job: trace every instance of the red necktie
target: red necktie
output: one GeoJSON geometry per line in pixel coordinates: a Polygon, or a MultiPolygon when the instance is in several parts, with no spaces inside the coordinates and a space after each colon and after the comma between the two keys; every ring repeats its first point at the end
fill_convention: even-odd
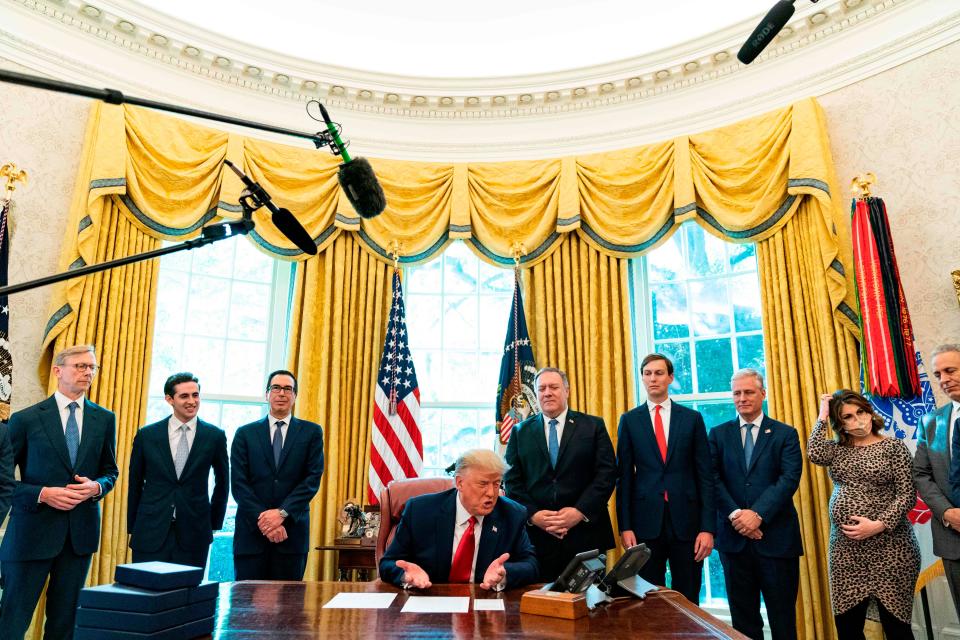
{"type": "Polygon", "coordinates": [[[449,583],[473,583],[472,567],[474,558],[475,544],[475,538],[474,529],[477,521],[475,517],[471,516],[468,521],[468,525],[466,530],[461,538],[452,563],[449,578],[449,583]]]}
{"type": "MultiPolygon", "coordinates": [[[[659,404],[655,406],[654,426],[655,432],[655,436],[662,459],[665,463],[667,455],[667,445],[661,413],[660,414],[662,408],[659,404]]],[[[666,491],[664,491],[664,497],[665,501],[668,500],[666,491]]]]}

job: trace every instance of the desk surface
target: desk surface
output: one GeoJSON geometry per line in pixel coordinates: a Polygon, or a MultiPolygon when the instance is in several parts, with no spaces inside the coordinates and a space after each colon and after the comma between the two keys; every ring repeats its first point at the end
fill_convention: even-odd
{"type": "Polygon", "coordinates": [[[746,638],[729,626],[692,605],[676,592],[667,591],[651,594],[644,600],[625,600],[598,607],[583,618],[573,621],[519,613],[520,598],[528,588],[493,594],[472,585],[439,585],[413,595],[468,596],[476,598],[503,598],[505,611],[485,611],[462,614],[405,614],[400,612],[409,594],[378,581],[365,583],[323,582],[270,582],[248,581],[221,584],[215,638],[219,640],[237,640],[253,638],[371,638],[501,638],[511,637],[568,639],[573,637],[609,640],[616,637],[633,638],[746,638]],[[340,592],[395,592],[399,594],[389,609],[375,610],[322,609],[323,605],[340,592]]]}

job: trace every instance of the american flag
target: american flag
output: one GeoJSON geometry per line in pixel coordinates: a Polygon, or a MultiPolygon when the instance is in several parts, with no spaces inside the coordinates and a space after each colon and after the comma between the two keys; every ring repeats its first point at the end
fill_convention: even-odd
{"type": "Polygon", "coordinates": [[[537,371],[522,304],[519,271],[515,269],[515,284],[514,297],[506,334],[500,372],[496,403],[496,420],[499,449],[504,450],[515,425],[533,413],[539,413],[539,407],[533,387],[534,377],[537,371]]]}
{"type": "Polygon", "coordinates": [[[423,465],[423,443],[419,425],[420,395],[412,358],[408,345],[402,289],[399,271],[395,269],[393,283],[393,298],[375,392],[368,490],[368,504],[379,504],[379,493],[391,480],[418,477],[423,465]]]}
{"type": "MultiPolygon", "coordinates": [[[[12,363],[11,344],[9,334],[9,309],[7,296],[1,296],[0,301],[0,420],[7,421],[10,416],[12,389],[12,363]]],[[[9,198],[0,198],[0,286],[8,285],[9,233],[8,220],[11,202],[9,198]]]]}

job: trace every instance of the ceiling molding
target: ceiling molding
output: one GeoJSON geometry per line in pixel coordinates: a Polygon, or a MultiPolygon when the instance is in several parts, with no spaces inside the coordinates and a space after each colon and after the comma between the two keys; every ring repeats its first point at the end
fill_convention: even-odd
{"type": "Polygon", "coordinates": [[[132,1],[82,2],[75,0],[0,0],[0,56],[57,78],[101,86],[106,82],[127,93],[294,128],[289,122],[307,122],[307,129],[321,128],[303,117],[303,104],[318,98],[343,121],[356,147],[377,156],[431,159],[540,157],[623,147],[722,125],[812,95],[819,95],[859,80],[960,39],[960,9],[954,0],[826,0],[801,8],[782,35],[750,66],[740,65],[734,54],[755,23],[744,23],[685,44],[634,59],[561,72],[516,77],[448,79],[403,77],[330,67],[250,47],[157,14],[132,1]]]}

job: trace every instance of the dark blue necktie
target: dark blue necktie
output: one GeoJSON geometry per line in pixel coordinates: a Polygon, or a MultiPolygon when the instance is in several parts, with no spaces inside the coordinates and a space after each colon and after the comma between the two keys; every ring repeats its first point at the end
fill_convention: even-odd
{"type": "Polygon", "coordinates": [[[754,440],[752,432],[753,424],[749,423],[744,425],[746,430],[743,447],[744,449],[744,454],[745,464],[748,469],[750,465],[754,448],[754,440]]]}
{"type": "Polygon", "coordinates": [[[80,440],[80,434],[75,412],[79,407],[78,403],[74,402],[69,402],[68,406],[70,413],[67,419],[65,429],[65,439],[71,465],[75,467],[80,440]]]}
{"type": "Polygon", "coordinates": [[[285,421],[277,421],[275,425],[275,430],[272,442],[273,453],[276,466],[279,466],[280,457],[283,445],[282,427],[285,425],[285,421]]]}
{"type": "Polygon", "coordinates": [[[960,506],[960,416],[954,421],[951,448],[949,481],[951,486],[951,501],[954,506],[960,506]]]}
{"type": "Polygon", "coordinates": [[[559,448],[557,428],[558,422],[555,418],[548,421],[549,428],[548,441],[548,450],[551,463],[551,466],[555,468],[558,458],[559,448]]]}

